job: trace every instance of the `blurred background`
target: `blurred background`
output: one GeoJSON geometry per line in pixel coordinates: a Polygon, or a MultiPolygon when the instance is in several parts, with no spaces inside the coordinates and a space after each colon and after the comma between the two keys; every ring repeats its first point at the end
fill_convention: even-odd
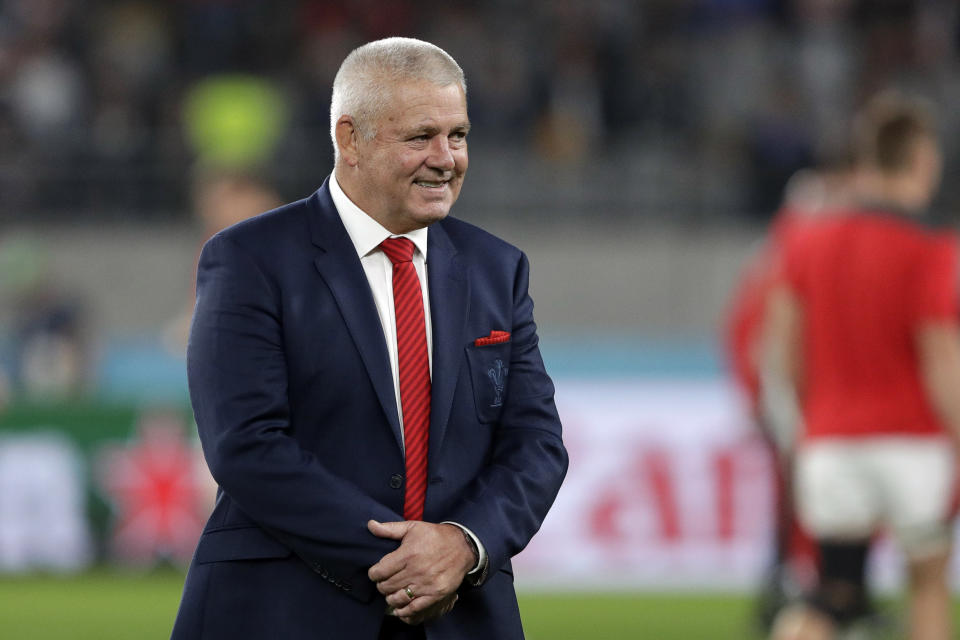
{"type": "MultiPolygon", "coordinates": [[[[453,214],[497,233],[529,253],[542,350],[555,381],[572,465],[568,480],[541,533],[517,561],[521,602],[530,638],[653,637],[752,638],[751,600],[771,554],[773,484],[767,450],[751,427],[746,404],[728,378],[723,348],[724,323],[735,284],[796,171],[843,159],[854,112],[873,94],[889,87],[924,97],[936,107],[947,157],[945,180],[932,214],[950,225],[960,207],[960,9],[954,0],[449,0],[445,3],[305,0],[0,0],[0,635],[7,637],[133,637],[164,637],[169,633],[183,576],[214,491],[200,456],[186,392],[183,352],[192,303],[195,263],[204,239],[223,226],[315,191],[332,169],[328,111],[332,78],[347,52],[366,41],[391,35],[417,36],[442,46],[462,64],[468,80],[471,169],[453,214]]],[[[878,586],[896,594],[902,577],[896,552],[882,544],[871,571],[878,586]]]]}

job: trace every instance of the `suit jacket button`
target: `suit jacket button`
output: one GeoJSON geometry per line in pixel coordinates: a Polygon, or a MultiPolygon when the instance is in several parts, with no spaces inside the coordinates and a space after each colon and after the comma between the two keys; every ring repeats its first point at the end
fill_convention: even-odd
{"type": "Polygon", "coordinates": [[[403,482],[403,476],[400,474],[393,474],[390,479],[390,487],[394,489],[398,489],[402,486],[403,482]]]}
{"type": "Polygon", "coordinates": [[[343,583],[342,588],[345,592],[347,592],[351,591],[352,587],[353,586],[349,583],[343,583]]]}

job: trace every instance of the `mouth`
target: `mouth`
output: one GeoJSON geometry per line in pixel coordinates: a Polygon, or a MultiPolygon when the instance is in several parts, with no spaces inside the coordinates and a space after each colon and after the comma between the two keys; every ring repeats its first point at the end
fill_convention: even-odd
{"type": "Polygon", "coordinates": [[[450,180],[427,180],[421,179],[414,181],[414,184],[419,187],[431,191],[439,192],[444,190],[448,187],[450,180]]]}

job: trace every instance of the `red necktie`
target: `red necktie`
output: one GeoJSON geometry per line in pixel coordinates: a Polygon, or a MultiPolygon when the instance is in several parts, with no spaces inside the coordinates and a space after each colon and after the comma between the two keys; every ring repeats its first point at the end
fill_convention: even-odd
{"type": "Polygon", "coordinates": [[[406,238],[389,238],[380,245],[393,264],[393,282],[395,317],[396,322],[400,395],[404,436],[406,475],[404,514],[405,520],[421,520],[423,515],[427,475],[427,458],[431,385],[423,301],[419,279],[412,261],[414,243],[406,238]]]}

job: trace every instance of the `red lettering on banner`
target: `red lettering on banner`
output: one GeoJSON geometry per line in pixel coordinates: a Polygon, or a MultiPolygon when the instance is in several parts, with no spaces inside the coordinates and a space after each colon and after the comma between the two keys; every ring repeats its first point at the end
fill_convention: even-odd
{"type": "Polygon", "coordinates": [[[617,525],[617,517],[624,506],[624,500],[615,492],[609,492],[597,500],[590,513],[590,529],[592,537],[608,542],[615,542],[623,539],[624,535],[617,525]]]}
{"type": "Polygon", "coordinates": [[[630,473],[623,476],[621,481],[610,485],[595,499],[589,513],[588,525],[591,536],[609,543],[626,542],[627,537],[619,523],[634,512],[652,508],[656,536],[660,542],[675,543],[682,538],[681,523],[669,451],[657,448],[639,448],[634,455],[630,473]]]}
{"type": "Polygon", "coordinates": [[[671,471],[670,456],[666,451],[659,449],[649,449],[642,452],[635,470],[635,474],[650,491],[655,512],[657,516],[659,537],[665,542],[677,542],[681,537],[680,519],[675,488],[671,471]]]}
{"type": "Polygon", "coordinates": [[[613,469],[591,497],[586,524],[590,537],[607,544],[636,544],[640,539],[655,544],[673,545],[705,535],[719,543],[728,544],[765,527],[766,513],[745,512],[741,509],[767,499],[761,483],[769,482],[769,471],[763,457],[758,457],[756,447],[747,441],[735,445],[704,450],[692,458],[679,451],[658,445],[635,445],[625,462],[613,469]],[[698,473],[706,482],[702,488],[710,494],[705,511],[696,500],[685,506],[679,484],[684,478],[682,474],[698,473]]]}
{"type": "Polygon", "coordinates": [[[720,540],[729,541],[734,538],[735,507],[734,503],[736,471],[735,466],[735,452],[728,450],[718,450],[712,454],[712,465],[714,477],[717,535],[720,540]]]}

